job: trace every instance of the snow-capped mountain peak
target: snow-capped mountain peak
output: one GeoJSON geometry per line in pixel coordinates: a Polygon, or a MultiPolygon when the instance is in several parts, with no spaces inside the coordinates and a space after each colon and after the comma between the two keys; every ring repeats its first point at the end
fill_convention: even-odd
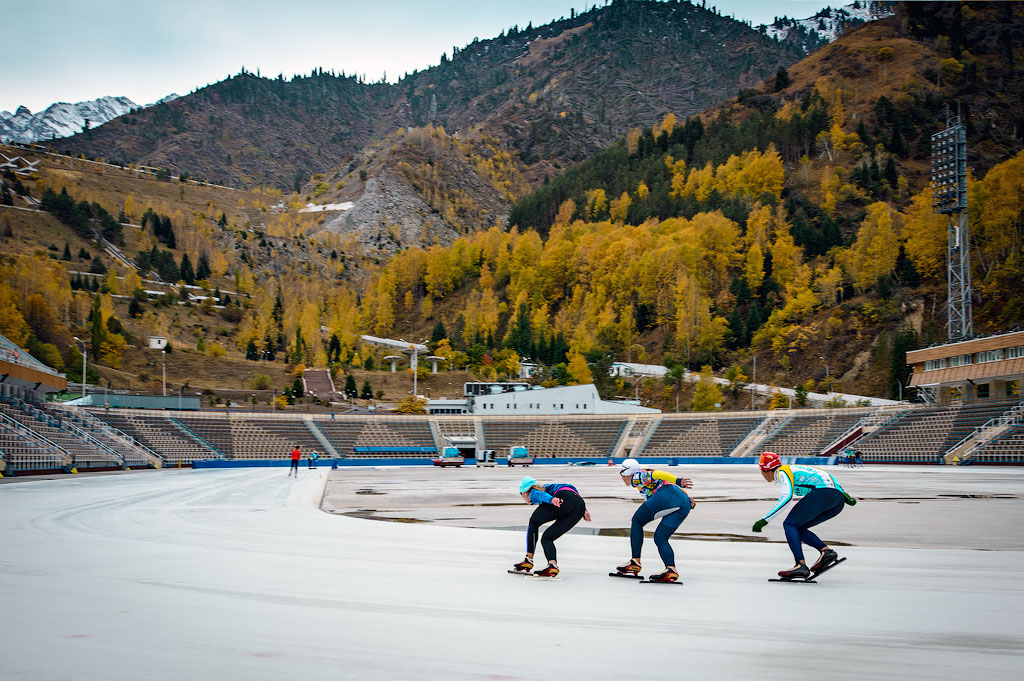
{"type": "Polygon", "coordinates": [[[75,103],[57,102],[40,113],[34,114],[26,107],[20,105],[13,115],[6,111],[0,113],[0,141],[26,143],[68,136],[84,131],[87,120],[90,128],[96,127],[137,107],[135,103],[125,97],[105,96],[94,100],[75,103]]]}
{"type": "Polygon", "coordinates": [[[839,8],[826,7],[811,17],[804,19],[777,18],[772,24],[762,27],[765,34],[778,40],[796,42],[804,46],[807,52],[838,39],[847,29],[893,14],[892,2],[872,0],[857,0],[839,8]]]}

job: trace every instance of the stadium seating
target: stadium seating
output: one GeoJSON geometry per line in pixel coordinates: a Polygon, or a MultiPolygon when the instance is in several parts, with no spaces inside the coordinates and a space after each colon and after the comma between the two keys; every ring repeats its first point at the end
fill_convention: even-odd
{"type": "Polygon", "coordinates": [[[580,418],[574,419],[561,417],[548,420],[534,417],[510,419],[482,419],[484,442],[481,447],[495,450],[498,456],[507,456],[510,446],[526,446],[533,457],[610,457],[628,422],[626,418],[580,418]]]}
{"type": "MultiPolygon", "coordinates": [[[[71,461],[82,469],[144,465],[156,452],[167,465],[188,464],[197,459],[285,459],[296,445],[305,454],[314,448],[329,456],[328,442],[340,456],[358,458],[419,458],[435,456],[447,437],[478,438],[477,447],[506,456],[512,446],[525,446],[536,457],[607,459],[628,444],[632,455],[651,457],[729,456],[741,445],[771,450],[785,456],[814,456],[856,425],[882,424],[850,445],[861,452],[864,462],[939,463],[954,444],[1019,402],[1019,398],[903,408],[896,416],[860,409],[811,410],[770,414],[667,414],[631,419],[624,416],[547,416],[533,417],[346,415],[341,416],[215,411],[156,411],[92,408],[87,410],[43,405],[18,406],[12,399],[0,405],[0,445],[5,463],[13,468],[56,469],[71,461]]],[[[1016,426],[976,450],[971,460],[977,463],[1024,463],[1024,431],[1016,426]]]]}
{"type": "Polygon", "coordinates": [[[6,465],[6,475],[15,474],[24,472],[60,470],[71,466],[71,457],[54,445],[43,440],[15,421],[0,416],[0,452],[6,465]]]}
{"type": "Polygon", "coordinates": [[[1024,464],[1024,424],[1018,424],[1013,426],[996,438],[987,443],[977,450],[970,458],[970,463],[983,464],[1024,464]]]}
{"type": "Polygon", "coordinates": [[[1019,398],[1013,399],[1002,399],[973,402],[965,402],[957,413],[950,433],[944,445],[944,451],[949,449],[974,432],[978,427],[982,426],[993,418],[997,418],[1019,403],[1019,398]]]}
{"type": "Polygon", "coordinates": [[[305,454],[312,449],[323,450],[323,446],[308,427],[306,418],[253,416],[246,414],[219,415],[188,413],[175,415],[173,419],[196,437],[229,458],[238,459],[285,459],[296,446],[305,454]]]}
{"type": "Polygon", "coordinates": [[[1001,415],[1018,401],[1000,400],[969,402],[959,402],[906,411],[874,432],[855,442],[852,447],[861,452],[864,461],[872,462],[927,463],[940,463],[948,451],[977,428],[993,418],[1001,415]]]}
{"type": "Polygon", "coordinates": [[[160,454],[150,449],[138,441],[91,415],[88,411],[74,409],[47,403],[39,406],[53,417],[71,424],[87,432],[108,447],[118,453],[127,467],[142,467],[159,465],[163,458],[160,454]]]}
{"type": "Polygon", "coordinates": [[[134,438],[164,457],[165,465],[184,465],[196,460],[223,458],[221,454],[206,444],[201,442],[181,428],[175,425],[166,416],[146,414],[136,410],[90,410],[92,415],[116,429],[134,438]]]}
{"type": "Polygon", "coordinates": [[[763,419],[759,417],[716,417],[708,415],[698,418],[686,417],[682,418],[666,415],[660,421],[641,452],[633,453],[644,456],[729,456],[732,452],[763,419]]]}
{"type": "MultiPolygon", "coordinates": [[[[342,416],[331,420],[323,419],[316,420],[315,424],[341,456],[356,458],[380,458],[388,455],[383,452],[356,452],[354,447],[393,447],[397,448],[418,447],[436,448],[429,421],[423,418],[411,417],[375,417],[371,418],[342,416]]],[[[419,458],[432,456],[427,453],[419,453],[411,458],[419,458]]]]}
{"type": "Polygon", "coordinates": [[[859,422],[866,415],[861,411],[850,413],[843,410],[834,409],[823,412],[816,412],[812,414],[802,414],[798,412],[784,422],[764,440],[758,444],[758,450],[770,450],[782,456],[817,456],[825,448],[859,422]]]}
{"type": "Polygon", "coordinates": [[[70,455],[72,467],[80,470],[122,468],[122,458],[116,453],[73,426],[64,424],[46,412],[33,405],[16,400],[0,402],[0,411],[34,433],[40,438],[56,445],[70,455]]]}

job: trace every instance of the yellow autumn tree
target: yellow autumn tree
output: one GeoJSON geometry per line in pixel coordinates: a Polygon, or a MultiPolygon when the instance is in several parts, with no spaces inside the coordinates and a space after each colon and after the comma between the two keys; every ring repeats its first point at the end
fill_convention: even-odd
{"type": "Polygon", "coordinates": [[[928,188],[914,195],[910,205],[903,214],[901,236],[905,243],[905,252],[918,272],[924,277],[936,277],[945,266],[947,243],[947,216],[933,212],[931,188],[928,188]]]}
{"type": "Polygon", "coordinates": [[[615,199],[610,202],[609,212],[611,221],[620,224],[626,223],[628,213],[632,200],[627,192],[623,192],[618,199],[615,199]]]}
{"type": "Polygon", "coordinates": [[[848,249],[839,253],[837,258],[850,275],[855,286],[860,290],[864,290],[875,284],[878,278],[893,271],[898,257],[899,245],[893,211],[886,202],[878,202],[868,206],[866,218],[862,221],[856,240],[848,249]]]}
{"type": "Polygon", "coordinates": [[[579,352],[574,352],[569,355],[567,369],[575,381],[573,384],[588,384],[593,382],[593,377],[589,367],[584,357],[579,352]]]}

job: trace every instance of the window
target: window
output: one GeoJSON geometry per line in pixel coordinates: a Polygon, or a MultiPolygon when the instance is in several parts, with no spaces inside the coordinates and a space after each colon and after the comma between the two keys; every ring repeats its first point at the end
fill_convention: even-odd
{"type": "Polygon", "coordinates": [[[977,363],[982,363],[1003,360],[1004,351],[1001,349],[996,350],[991,350],[977,353],[976,357],[977,363]]]}
{"type": "Polygon", "coordinates": [[[1006,349],[1006,359],[1024,358],[1024,345],[1010,348],[1006,349]]]}
{"type": "Polygon", "coordinates": [[[946,368],[947,364],[947,360],[944,358],[940,359],[932,360],[927,360],[925,363],[925,371],[937,370],[946,368]]]}
{"type": "Polygon", "coordinates": [[[952,357],[949,360],[949,367],[957,367],[964,366],[972,364],[972,354],[965,354],[952,357]]]}

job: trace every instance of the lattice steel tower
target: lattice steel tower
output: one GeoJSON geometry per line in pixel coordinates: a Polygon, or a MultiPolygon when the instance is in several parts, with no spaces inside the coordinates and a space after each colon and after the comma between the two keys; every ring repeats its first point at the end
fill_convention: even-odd
{"type": "Polygon", "coordinates": [[[966,132],[960,121],[960,116],[947,115],[947,129],[932,135],[932,164],[931,179],[933,195],[933,212],[948,215],[947,279],[948,283],[948,310],[947,333],[950,340],[965,338],[973,335],[966,179],[966,132]]]}

